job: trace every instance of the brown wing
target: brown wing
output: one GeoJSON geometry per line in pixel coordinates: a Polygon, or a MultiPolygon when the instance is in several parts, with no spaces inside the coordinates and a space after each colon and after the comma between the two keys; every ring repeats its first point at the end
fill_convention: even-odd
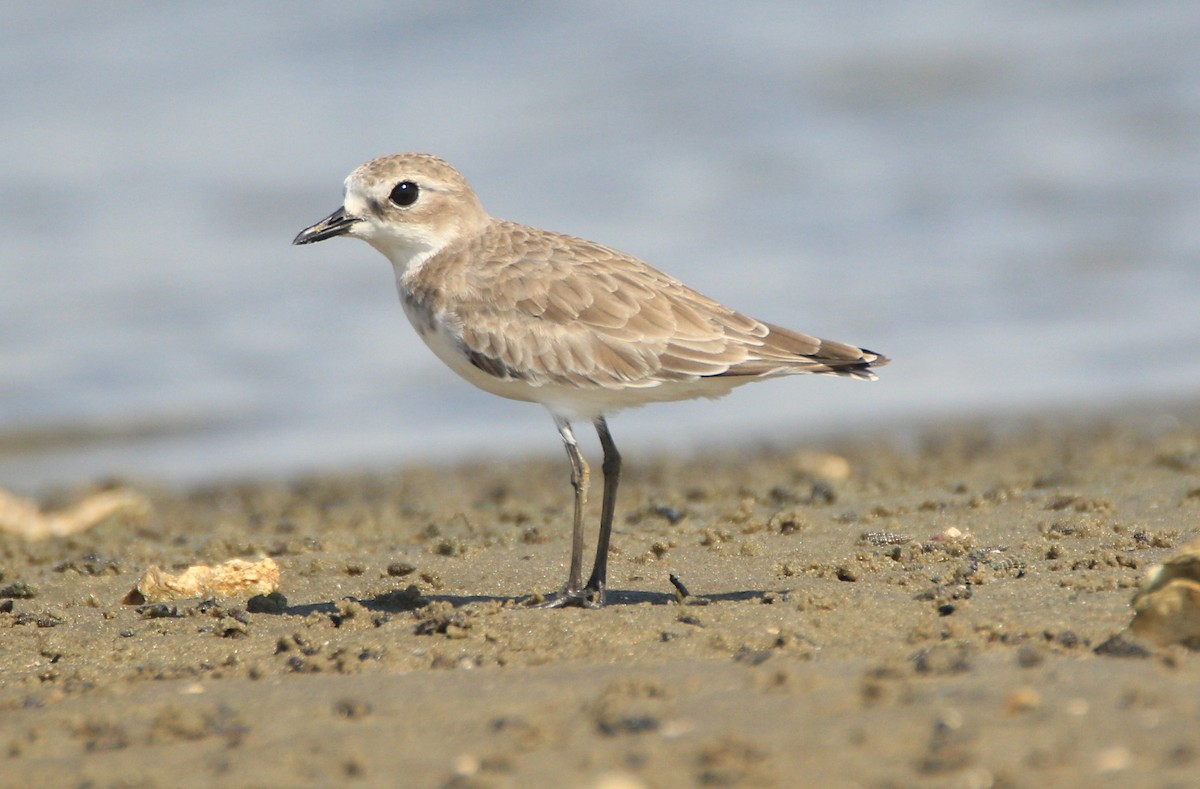
{"type": "Polygon", "coordinates": [[[508,223],[498,223],[497,232],[485,234],[479,247],[466,253],[473,262],[452,294],[444,291],[444,311],[454,314],[463,347],[477,367],[493,375],[530,381],[610,388],[654,386],[664,381],[689,381],[712,376],[760,376],[805,372],[874,377],[866,368],[886,363],[882,356],[845,344],[823,340],[768,324],[729,309],[636,259],[594,243],[508,223]],[[501,256],[509,262],[479,264],[501,256]]]}

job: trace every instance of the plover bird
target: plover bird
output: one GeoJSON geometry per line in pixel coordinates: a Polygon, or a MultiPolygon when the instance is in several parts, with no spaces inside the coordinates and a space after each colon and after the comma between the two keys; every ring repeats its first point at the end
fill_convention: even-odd
{"type": "Polygon", "coordinates": [[[738,385],[775,376],[808,373],[875,379],[870,369],[888,363],[886,357],[865,349],[792,331],[731,310],[636,258],[594,242],[492,218],[461,174],[446,162],[429,154],[410,153],[377,158],[356,168],[346,179],[343,206],[296,236],[292,244],[303,245],[338,236],[361,238],[391,260],[403,309],[421,338],[445,364],[476,387],[507,398],[543,404],[550,412],[569,456],[574,497],[572,549],[567,583],[545,606],[600,607],[604,604],[608,550],[622,460],[606,425],[606,416],[625,408],[663,401],[722,396],[738,385]],[[604,483],[598,543],[591,576],[582,582],[583,514],[590,469],[577,444],[570,420],[592,420],[602,446],[604,483]]]}

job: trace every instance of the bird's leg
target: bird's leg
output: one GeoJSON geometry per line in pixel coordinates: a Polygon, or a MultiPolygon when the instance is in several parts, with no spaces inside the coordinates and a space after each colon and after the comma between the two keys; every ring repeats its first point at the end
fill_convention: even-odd
{"type": "Polygon", "coordinates": [[[593,570],[584,591],[590,606],[600,607],[604,605],[608,553],[617,491],[620,477],[621,457],[609,433],[605,419],[599,416],[594,422],[603,450],[603,469],[604,484],[600,528],[593,570]]]}
{"type": "Polygon", "coordinates": [[[569,422],[565,419],[555,416],[555,423],[564,443],[572,468],[571,480],[575,493],[571,559],[567,583],[557,596],[539,607],[551,608],[572,605],[595,607],[590,604],[587,591],[583,588],[581,579],[583,546],[583,512],[586,501],[590,472],[586,461],[579,449],[569,422]]]}

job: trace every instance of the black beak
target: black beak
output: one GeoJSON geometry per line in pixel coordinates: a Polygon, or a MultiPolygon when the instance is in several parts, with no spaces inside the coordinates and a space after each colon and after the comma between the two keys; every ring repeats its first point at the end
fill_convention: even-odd
{"type": "Polygon", "coordinates": [[[293,245],[302,245],[322,241],[337,236],[346,234],[360,219],[349,214],[341,207],[319,222],[301,231],[293,240],[293,245]]]}

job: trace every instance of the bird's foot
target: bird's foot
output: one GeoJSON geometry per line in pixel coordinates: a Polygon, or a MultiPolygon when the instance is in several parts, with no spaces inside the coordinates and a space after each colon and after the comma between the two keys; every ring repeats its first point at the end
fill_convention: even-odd
{"type": "Polygon", "coordinates": [[[572,589],[565,587],[549,599],[529,606],[530,608],[549,609],[567,607],[578,607],[592,609],[598,609],[603,607],[605,602],[605,591],[603,586],[596,587],[588,586],[581,589],[572,589]]]}

